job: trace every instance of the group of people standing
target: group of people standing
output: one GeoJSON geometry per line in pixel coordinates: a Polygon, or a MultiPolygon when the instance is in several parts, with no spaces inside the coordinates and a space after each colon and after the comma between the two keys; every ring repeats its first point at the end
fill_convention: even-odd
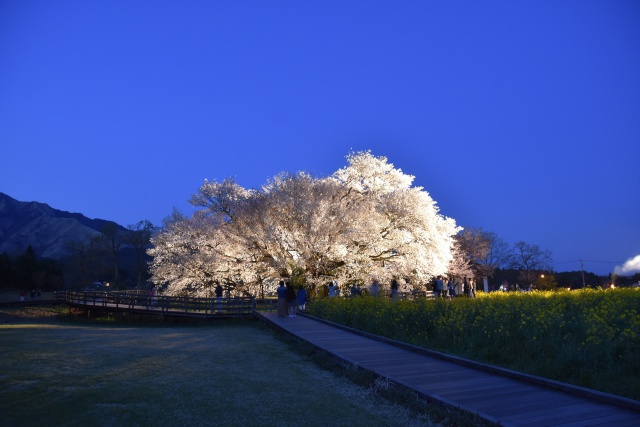
{"type": "Polygon", "coordinates": [[[457,282],[451,278],[445,283],[443,278],[439,276],[436,279],[434,290],[436,297],[440,297],[448,299],[459,296],[475,297],[476,295],[475,282],[466,278],[461,282],[457,282]]]}
{"type": "MultiPolygon", "coordinates": [[[[379,297],[381,293],[381,286],[377,279],[373,279],[370,287],[366,290],[366,294],[370,296],[379,297]]],[[[336,297],[340,295],[339,287],[336,281],[333,281],[328,283],[328,297],[336,297]]],[[[363,296],[363,289],[359,283],[354,283],[350,288],[350,297],[363,296]]],[[[397,280],[393,279],[390,286],[391,291],[390,296],[396,302],[398,298],[398,292],[399,286],[397,280]]]]}
{"type": "MultiPolygon", "coordinates": [[[[42,295],[40,290],[39,287],[36,291],[36,289],[31,290],[30,295],[31,301],[36,301],[40,299],[42,295]]],[[[24,302],[25,300],[26,293],[24,290],[20,290],[19,294],[19,298],[20,302],[24,302]]]]}
{"type": "Polygon", "coordinates": [[[306,290],[303,286],[299,286],[297,292],[296,291],[291,283],[287,281],[281,280],[277,289],[277,294],[278,298],[277,303],[277,307],[278,317],[295,317],[298,309],[301,310],[306,310],[307,294],[306,290]]]}
{"type": "MultiPolygon", "coordinates": [[[[297,310],[305,310],[307,299],[307,293],[304,287],[299,286],[297,292],[289,281],[280,280],[277,290],[278,301],[277,306],[278,317],[295,317],[297,310]]],[[[457,296],[475,297],[475,281],[466,278],[462,281],[456,281],[452,279],[445,280],[442,276],[436,278],[434,289],[435,296],[450,299],[457,296]]],[[[367,295],[376,297],[380,296],[381,290],[381,286],[377,279],[373,279],[371,285],[366,291],[367,295]]],[[[328,291],[328,297],[332,298],[340,296],[340,288],[335,280],[327,283],[328,291]]],[[[390,284],[390,296],[394,302],[399,299],[399,284],[397,280],[393,279],[390,284]]],[[[359,284],[355,283],[349,289],[351,297],[355,297],[363,295],[363,290],[359,284]]]]}

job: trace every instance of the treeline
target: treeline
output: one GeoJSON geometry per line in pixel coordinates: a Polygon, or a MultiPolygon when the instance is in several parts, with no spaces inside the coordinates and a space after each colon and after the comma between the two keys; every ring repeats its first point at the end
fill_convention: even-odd
{"type": "Polygon", "coordinates": [[[146,253],[150,243],[151,234],[155,228],[149,220],[144,220],[129,226],[125,229],[113,222],[109,222],[102,227],[99,235],[85,241],[72,241],[67,243],[67,251],[69,255],[64,261],[71,268],[68,268],[67,287],[74,288],[85,288],[95,282],[110,283],[109,289],[123,289],[143,286],[149,277],[148,266],[150,258],[146,253]]]}
{"type": "Polygon", "coordinates": [[[45,291],[52,291],[62,289],[64,285],[64,278],[63,265],[56,260],[45,258],[38,259],[31,245],[29,245],[24,254],[17,257],[12,257],[5,252],[0,255],[0,289],[11,290],[18,289],[26,291],[38,289],[45,291]]]}
{"type": "Polygon", "coordinates": [[[30,244],[23,255],[0,254],[0,289],[9,290],[23,290],[27,292],[33,290],[50,291],[66,289],[88,289],[95,282],[110,283],[109,289],[124,289],[143,286],[149,278],[148,264],[151,259],[146,253],[150,243],[150,237],[154,227],[150,222],[145,220],[124,228],[112,222],[105,223],[99,235],[83,241],[70,241],[66,243],[67,256],[57,260],[38,257],[30,244]]]}
{"type": "MultiPolygon", "coordinates": [[[[569,289],[572,290],[586,288],[610,288],[612,284],[615,288],[626,287],[630,287],[640,281],[640,273],[636,273],[631,276],[623,276],[612,274],[605,276],[599,276],[593,273],[585,271],[551,272],[553,271],[540,271],[537,278],[533,281],[533,288],[539,290],[569,289]]],[[[522,277],[522,271],[514,269],[502,269],[498,268],[489,280],[490,290],[500,290],[500,286],[505,284],[509,286],[508,290],[512,291],[523,286],[522,277]]]]}

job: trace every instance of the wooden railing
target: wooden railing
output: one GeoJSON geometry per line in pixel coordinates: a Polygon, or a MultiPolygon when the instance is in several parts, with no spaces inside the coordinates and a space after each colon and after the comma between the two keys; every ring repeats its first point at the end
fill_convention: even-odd
{"type": "Polygon", "coordinates": [[[399,293],[401,299],[409,299],[413,300],[422,298],[431,299],[435,298],[434,292],[432,291],[413,291],[411,292],[403,292],[399,293]]]}
{"type": "Polygon", "coordinates": [[[255,298],[255,310],[262,312],[277,312],[277,297],[268,297],[266,298],[255,298]]]}
{"type": "Polygon", "coordinates": [[[254,299],[249,297],[217,298],[174,297],[168,296],[154,296],[136,293],[114,291],[110,292],[80,292],[66,291],[56,293],[55,300],[68,305],[100,309],[107,311],[123,311],[146,314],[155,314],[164,316],[213,317],[235,317],[252,316],[255,305],[254,299]]]}
{"type": "MultiPolygon", "coordinates": [[[[216,298],[178,297],[160,295],[152,296],[145,292],[137,291],[83,291],[60,291],[55,293],[53,298],[55,302],[80,307],[94,308],[109,311],[130,312],[140,314],[153,314],[165,316],[212,317],[233,317],[252,316],[254,310],[265,312],[272,312],[277,310],[277,297],[261,298],[246,297],[216,298]]],[[[434,298],[433,292],[413,292],[411,293],[399,293],[399,299],[434,298]]],[[[309,303],[313,304],[311,298],[309,303]]]]}

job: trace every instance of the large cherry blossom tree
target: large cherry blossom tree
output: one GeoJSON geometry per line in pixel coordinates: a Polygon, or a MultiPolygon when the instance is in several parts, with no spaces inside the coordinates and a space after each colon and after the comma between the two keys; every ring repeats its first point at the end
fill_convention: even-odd
{"type": "Polygon", "coordinates": [[[398,279],[406,291],[421,285],[437,275],[445,274],[452,259],[454,237],[460,230],[453,219],[442,216],[429,194],[420,187],[412,187],[413,177],[396,168],[383,157],[375,157],[369,151],[348,154],[346,167],[325,178],[315,178],[303,172],[281,174],[270,180],[259,190],[246,190],[230,179],[219,182],[205,182],[191,199],[191,203],[199,209],[191,218],[176,216],[153,238],[154,247],[149,252],[155,258],[152,265],[153,281],[165,285],[167,294],[207,295],[216,281],[225,283],[239,293],[257,294],[265,289],[270,292],[279,278],[291,275],[294,270],[303,273],[308,284],[315,286],[334,279],[342,283],[367,282],[374,279],[386,284],[393,278],[398,279]]]}

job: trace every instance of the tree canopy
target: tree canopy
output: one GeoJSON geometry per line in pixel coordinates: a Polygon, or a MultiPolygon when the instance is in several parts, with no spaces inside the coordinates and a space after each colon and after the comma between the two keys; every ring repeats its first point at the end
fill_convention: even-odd
{"type": "Polygon", "coordinates": [[[151,268],[153,282],[167,286],[165,292],[172,294],[208,295],[216,282],[225,283],[242,292],[256,294],[259,286],[270,285],[280,278],[302,273],[310,285],[318,285],[333,279],[343,283],[364,282],[375,278],[386,284],[394,277],[406,288],[425,283],[435,276],[446,274],[453,257],[454,237],[461,230],[452,219],[440,214],[436,203],[422,187],[412,186],[414,177],[396,168],[383,157],[376,157],[367,151],[347,155],[347,166],[324,178],[313,177],[305,172],[283,173],[271,179],[260,189],[244,189],[233,178],[219,182],[206,180],[189,202],[198,210],[190,217],[175,213],[165,221],[165,227],[154,235],[149,253],[154,258],[151,268]]]}

